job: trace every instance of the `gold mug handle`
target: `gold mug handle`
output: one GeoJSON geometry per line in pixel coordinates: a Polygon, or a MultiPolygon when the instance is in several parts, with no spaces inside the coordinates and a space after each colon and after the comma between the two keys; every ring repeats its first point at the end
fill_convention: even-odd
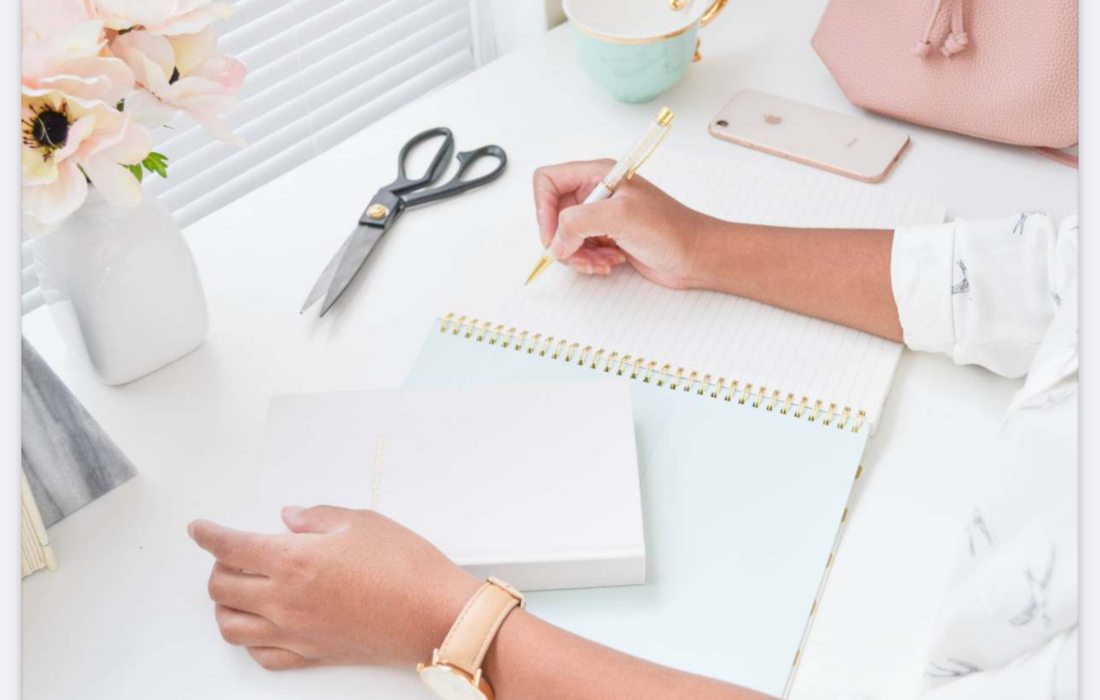
{"type": "MultiPolygon", "coordinates": [[[[699,23],[700,28],[706,27],[711,22],[719,15],[729,1],[727,0],[714,0],[701,17],[699,23]]],[[[697,62],[701,60],[702,56],[700,52],[701,41],[698,37],[693,58],[693,62],[697,62]]],[[[678,0],[672,0],[672,2],[678,2],[678,0]]]]}
{"type": "Polygon", "coordinates": [[[715,0],[707,9],[700,18],[700,28],[705,27],[722,11],[728,2],[728,0],[715,0]]]}

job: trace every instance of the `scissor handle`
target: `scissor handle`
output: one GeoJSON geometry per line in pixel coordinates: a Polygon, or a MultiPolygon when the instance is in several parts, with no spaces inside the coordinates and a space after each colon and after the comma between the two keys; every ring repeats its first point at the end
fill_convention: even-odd
{"type": "Polygon", "coordinates": [[[453,177],[447,182],[432,188],[416,191],[403,196],[405,206],[410,207],[455,196],[490,183],[502,175],[507,164],[507,155],[503,149],[495,145],[488,145],[472,150],[459,153],[457,157],[459,166],[453,177]],[[483,157],[495,158],[498,162],[497,166],[490,172],[479,177],[468,180],[462,179],[466,171],[483,157]]]}
{"type": "Polygon", "coordinates": [[[388,187],[392,192],[399,195],[413,189],[418,189],[434,182],[440,178],[447,168],[454,151],[455,143],[452,131],[445,127],[437,127],[423,132],[410,139],[402,148],[398,157],[398,178],[388,187]],[[443,135],[443,141],[423,176],[416,179],[410,179],[407,174],[406,163],[409,153],[417,146],[425,141],[443,135]]]}

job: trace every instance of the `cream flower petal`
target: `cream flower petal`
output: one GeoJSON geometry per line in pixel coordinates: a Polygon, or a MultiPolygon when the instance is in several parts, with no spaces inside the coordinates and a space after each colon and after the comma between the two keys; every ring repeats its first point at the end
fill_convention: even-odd
{"type": "Polygon", "coordinates": [[[231,15],[233,11],[232,7],[224,3],[210,3],[202,7],[175,16],[160,24],[145,26],[149,31],[159,35],[172,36],[195,33],[201,31],[217,20],[225,19],[231,15]]]}
{"type": "Polygon", "coordinates": [[[214,137],[225,142],[238,147],[244,147],[248,145],[244,139],[233,133],[232,129],[224,120],[211,116],[199,116],[192,112],[191,115],[193,119],[209,132],[214,137]]]}
{"type": "Polygon", "coordinates": [[[25,111],[29,104],[34,104],[45,105],[54,110],[60,110],[65,101],[65,95],[59,91],[51,89],[38,89],[22,86],[21,90],[22,96],[22,103],[25,111]]]}
{"type": "Polygon", "coordinates": [[[133,71],[137,81],[149,88],[151,79],[150,70],[145,62],[149,61],[156,65],[166,83],[175,69],[175,58],[172,46],[166,38],[139,30],[120,35],[111,42],[110,49],[117,56],[126,62],[133,71]]]}
{"type": "Polygon", "coordinates": [[[111,89],[110,80],[104,76],[87,78],[79,76],[62,74],[38,81],[38,85],[43,89],[56,90],[71,95],[87,99],[97,99],[111,89]]]}
{"type": "Polygon", "coordinates": [[[223,55],[216,55],[207,59],[193,71],[188,76],[210,80],[220,85],[221,91],[225,94],[236,94],[243,85],[247,70],[244,64],[236,58],[223,55]]]}
{"type": "Polygon", "coordinates": [[[152,149],[152,139],[148,130],[139,124],[128,122],[116,141],[99,149],[93,156],[92,161],[101,158],[124,165],[134,165],[142,162],[152,149]]]}
{"type": "Polygon", "coordinates": [[[180,107],[193,116],[198,117],[218,117],[234,110],[239,102],[236,97],[213,94],[199,94],[180,99],[177,103],[180,107]]]}
{"type": "Polygon", "coordinates": [[[204,61],[217,53],[217,34],[213,27],[207,27],[198,33],[167,37],[175,55],[175,65],[183,76],[188,75],[204,61]]]}
{"type": "Polygon", "coordinates": [[[23,187],[23,212],[40,224],[48,225],[57,224],[77,210],[87,197],[87,182],[84,175],[73,161],[69,160],[58,165],[59,177],[50,184],[23,187]]]}
{"type": "Polygon", "coordinates": [[[31,84],[43,77],[47,77],[57,72],[60,67],[71,61],[97,56],[104,44],[103,23],[97,20],[79,22],[64,34],[41,36],[35,33],[25,34],[22,53],[22,72],[23,82],[31,84]]]}
{"type": "Polygon", "coordinates": [[[22,183],[25,187],[35,185],[44,185],[54,182],[59,176],[57,161],[39,149],[24,146],[22,150],[22,183]]]}
{"type": "Polygon", "coordinates": [[[122,115],[123,119],[115,124],[96,129],[90,137],[84,140],[75,155],[76,160],[83,165],[96,154],[113,146],[124,138],[129,121],[129,115],[122,115]]]}
{"type": "Polygon", "coordinates": [[[138,81],[152,93],[158,97],[170,94],[172,85],[169,81],[169,75],[162,72],[159,66],[152,61],[144,57],[141,59],[144,70],[144,79],[138,81]]]}
{"type": "Polygon", "coordinates": [[[40,36],[62,35],[71,32],[75,25],[81,22],[90,20],[92,15],[84,0],[22,0],[22,22],[24,27],[30,29],[40,36]]]}
{"type": "Polygon", "coordinates": [[[142,200],[142,192],[140,184],[132,172],[127,167],[102,156],[98,156],[83,165],[84,171],[96,189],[104,198],[109,203],[117,206],[132,207],[139,205],[142,200]]]}
{"type": "Polygon", "coordinates": [[[70,125],[65,145],[53,153],[53,157],[56,161],[61,162],[79,150],[81,146],[93,133],[97,122],[93,116],[85,116],[70,125]]]}
{"type": "Polygon", "coordinates": [[[144,126],[148,129],[156,129],[170,122],[180,110],[160,100],[147,90],[138,89],[126,99],[124,111],[132,116],[133,121],[144,126]]]}
{"type": "MultiPolygon", "coordinates": [[[[72,122],[89,115],[95,118],[97,130],[112,127],[121,122],[125,119],[124,114],[120,112],[113,106],[98,100],[86,100],[72,96],[61,95],[61,100],[72,122]]],[[[61,93],[52,93],[57,96],[61,93]]]]}
{"type": "Polygon", "coordinates": [[[163,96],[178,104],[184,100],[196,97],[222,97],[224,92],[223,87],[220,83],[202,77],[184,77],[168,87],[163,96]]]}
{"type": "Polygon", "coordinates": [[[96,6],[99,16],[103,18],[106,26],[116,30],[127,29],[136,25],[148,26],[161,24],[172,14],[176,4],[175,0],[96,0],[96,6]]]}
{"type": "Polygon", "coordinates": [[[87,99],[98,99],[110,104],[116,104],[133,90],[134,82],[134,73],[122,59],[111,57],[96,57],[69,62],[61,68],[58,75],[42,79],[37,83],[40,87],[57,89],[70,95],[87,99]]]}

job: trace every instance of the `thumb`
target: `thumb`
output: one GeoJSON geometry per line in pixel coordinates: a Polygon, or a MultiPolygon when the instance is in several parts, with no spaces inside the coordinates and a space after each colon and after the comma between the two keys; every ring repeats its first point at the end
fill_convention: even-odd
{"type": "Polygon", "coordinates": [[[322,505],[309,508],[289,506],[282,509],[282,520],[293,533],[327,533],[342,530],[349,517],[350,513],[347,509],[331,506],[322,505]]]}
{"type": "Polygon", "coordinates": [[[619,216],[622,210],[621,203],[610,199],[571,207],[560,211],[558,225],[549,253],[559,260],[564,260],[577,252],[588,238],[602,236],[614,238],[619,216]]]}

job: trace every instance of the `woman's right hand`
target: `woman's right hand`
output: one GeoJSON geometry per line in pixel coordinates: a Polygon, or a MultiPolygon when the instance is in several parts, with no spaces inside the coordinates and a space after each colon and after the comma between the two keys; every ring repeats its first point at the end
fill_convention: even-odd
{"type": "Polygon", "coordinates": [[[666,287],[681,289],[705,286],[703,243],[717,221],[684,206],[638,175],[623,181],[613,198],[578,207],[614,165],[611,159],[570,163],[541,167],[534,173],[534,191],[540,239],[552,256],[582,273],[608,275],[613,267],[626,262],[649,280],[666,287]]]}

